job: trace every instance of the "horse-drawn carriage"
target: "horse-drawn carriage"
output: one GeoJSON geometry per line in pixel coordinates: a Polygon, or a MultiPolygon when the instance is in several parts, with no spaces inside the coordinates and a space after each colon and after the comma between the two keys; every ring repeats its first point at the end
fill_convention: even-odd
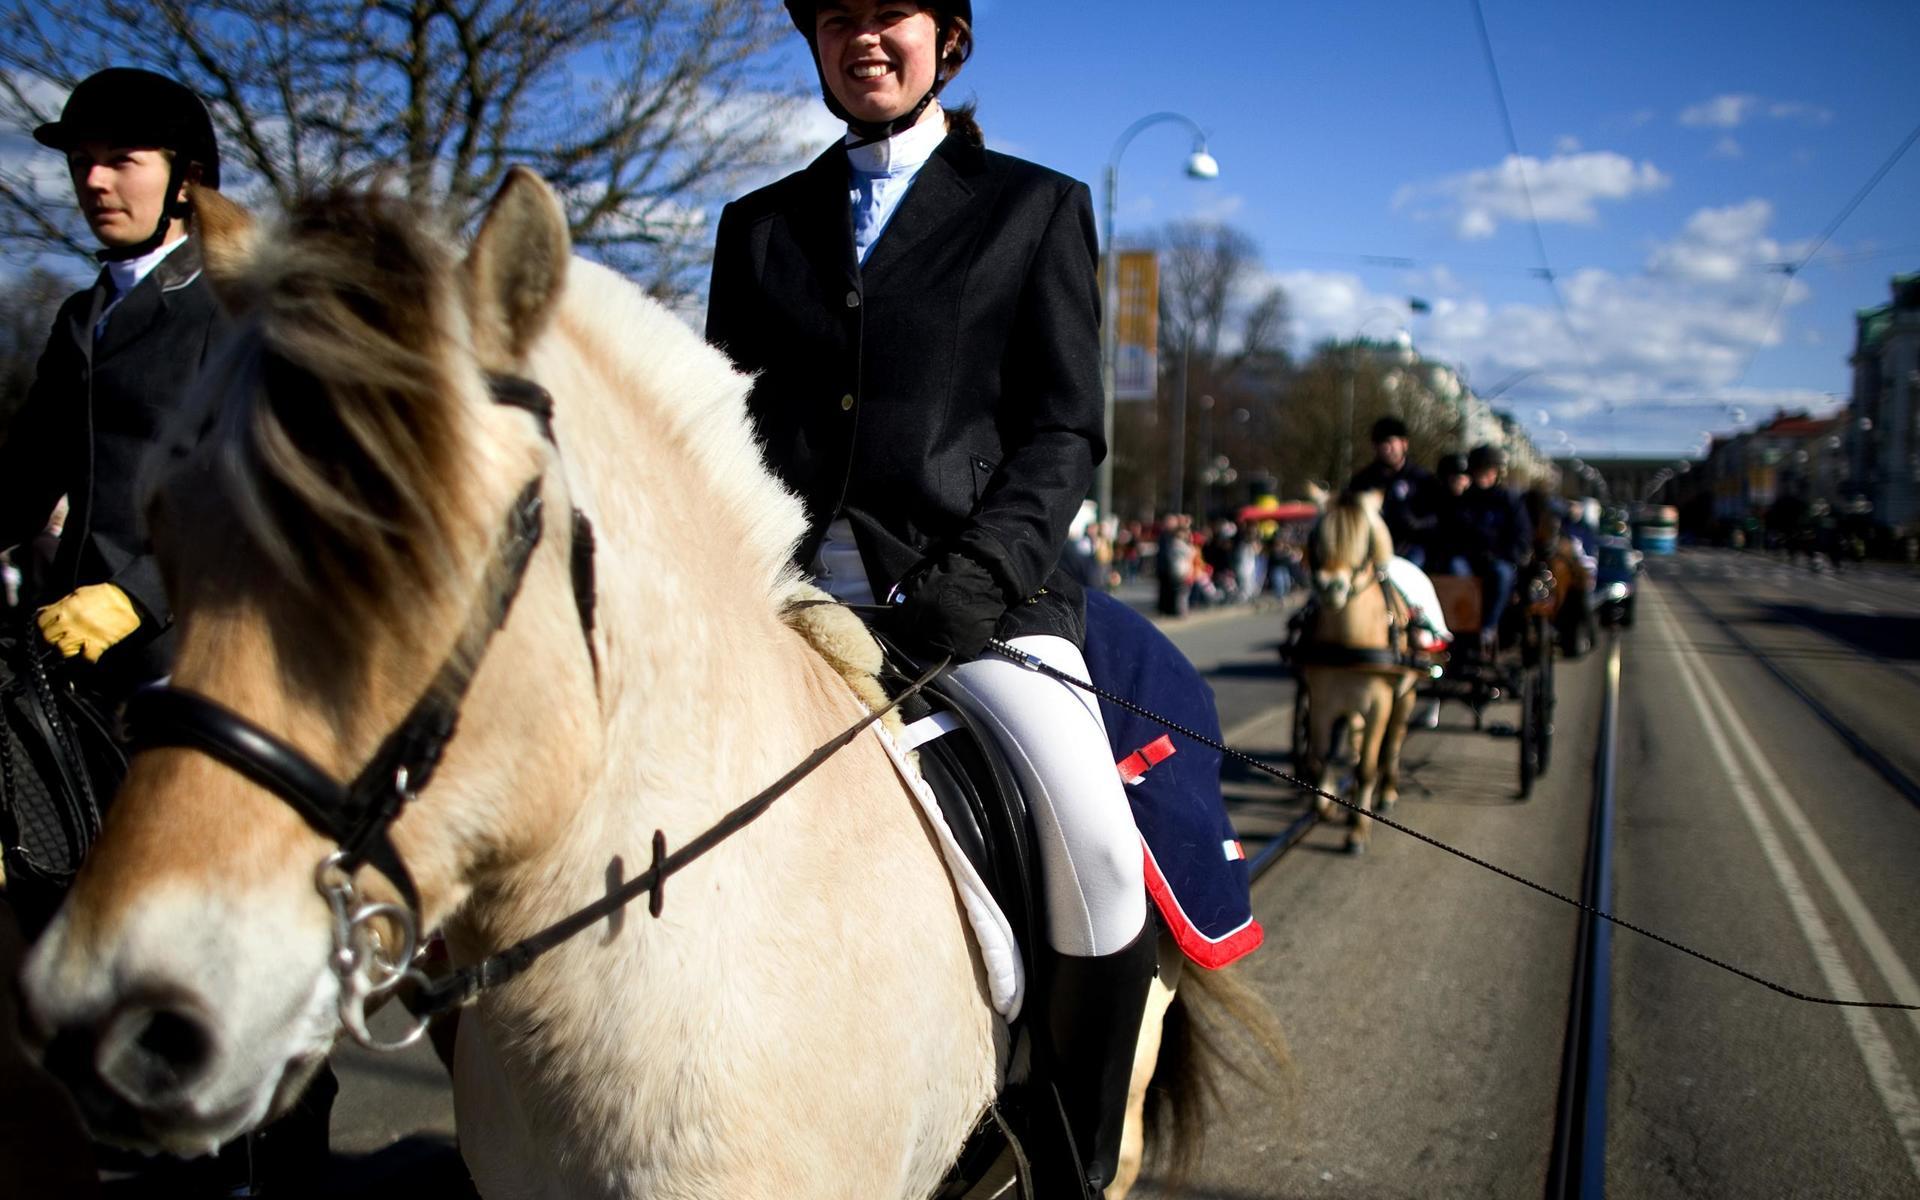
{"type": "Polygon", "coordinates": [[[1517,701],[1519,710],[1514,732],[1518,745],[1519,796],[1528,797],[1536,777],[1547,769],[1551,755],[1554,707],[1555,613],[1564,596],[1548,560],[1535,560],[1516,580],[1516,594],[1493,638],[1482,638],[1482,581],[1476,576],[1437,576],[1432,579],[1445,620],[1455,639],[1443,667],[1419,692],[1432,701],[1455,700],[1470,708],[1475,730],[1484,728],[1486,708],[1499,701],[1517,701]]]}
{"type": "MultiPolygon", "coordinates": [[[[1313,536],[1315,599],[1298,617],[1281,655],[1297,673],[1293,728],[1294,766],[1303,778],[1330,792],[1341,782],[1335,759],[1352,758],[1356,808],[1389,807],[1397,794],[1398,754],[1416,698],[1459,701],[1471,709],[1475,729],[1484,728],[1486,708],[1497,702],[1518,701],[1519,795],[1524,799],[1550,762],[1553,729],[1555,652],[1566,637],[1565,618],[1583,614],[1590,580],[1556,520],[1537,519],[1534,556],[1520,571],[1499,629],[1482,637],[1482,580],[1476,576],[1434,576],[1427,620],[1392,577],[1396,565],[1425,580],[1410,564],[1393,558],[1384,528],[1363,500],[1342,497],[1313,536]],[[1444,652],[1419,645],[1421,624],[1442,627],[1452,640],[1444,652]]],[[[1352,849],[1364,845],[1365,819],[1357,814],[1352,849]]]]}

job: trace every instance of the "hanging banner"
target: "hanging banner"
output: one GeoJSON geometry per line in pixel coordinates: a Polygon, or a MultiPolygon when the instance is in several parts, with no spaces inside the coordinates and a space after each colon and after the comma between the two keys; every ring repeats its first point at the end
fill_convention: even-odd
{"type": "Polygon", "coordinates": [[[1153,250],[1120,251],[1116,256],[1117,298],[1116,310],[1115,399],[1122,401],[1154,399],[1157,389],[1158,283],[1157,256],[1153,250]]]}

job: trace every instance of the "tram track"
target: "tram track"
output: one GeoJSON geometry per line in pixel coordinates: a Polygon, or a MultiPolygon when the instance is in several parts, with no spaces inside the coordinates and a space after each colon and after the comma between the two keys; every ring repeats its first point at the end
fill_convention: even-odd
{"type": "MultiPolygon", "coordinates": [[[[1744,634],[1728,619],[1708,606],[1684,579],[1676,575],[1661,579],[1662,587],[1671,587],[1685,597],[1691,607],[1776,680],[1852,751],[1854,755],[1911,804],[1920,807],[1920,783],[1857,732],[1849,721],[1840,716],[1804,682],[1744,634]]],[[[1916,682],[1904,673],[1894,672],[1894,676],[1910,683],[1916,682]]]]}
{"type": "MultiPolygon", "coordinates": [[[[1612,926],[1586,911],[1578,922],[1545,1197],[1549,1200],[1577,1200],[1604,1197],[1607,1136],[1612,926]]],[[[1600,722],[1593,765],[1590,813],[1580,899],[1591,909],[1612,910],[1612,841],[1622,662],[1618,630],[1607,633],[1600,722]]],[[[1311,807],[1268,841],[1248,862],[1255,882],[1275,867],[1320,821],[1317,810],[1311,807]]]]}
{"type": "MultiPolygon", "coordinates": [[[[1567,1027],[1546,1192],[1547,1200],[1576,1200],[1604,1197],[1611,1006],[1611,924],[1586,911],[1581,914],[1577,931],[1567,1027]]],[[[1621,682],[1621,646],[1617,629],[1608,632],[1603,696],[1594,765],[1592,801],[1581,897],[1590,910],[1612,910],[1612,838],[1621,682]]]]}

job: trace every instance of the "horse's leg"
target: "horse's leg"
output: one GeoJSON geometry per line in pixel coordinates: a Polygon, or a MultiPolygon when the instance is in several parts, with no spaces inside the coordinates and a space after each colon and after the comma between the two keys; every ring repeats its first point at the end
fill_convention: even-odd
{"type": "Polygon", "coordinates": [[[1355,807],[1346,846],[1350,853],[1363,852],[1369,839],[1374,795],[1379,777],[1379,756],[1395,701],[1392,688],[1383,678],[1371,683],[1359,707],[1362,730],[1355,743],[1357,754],[1355,807]]]}
{"type": "MultiPolygon", "coordinates": [[[[1331,682],[1325,672],[1308,672],[1308,691],[1311,698],[1309,709],[1309,738],[1318,773],[1315,783],[1321,793],[1331,793],[1337,782],[1338,767],[1334,755],[1333,737],[1339,708],[1332,694],[1331,682]]],[[[1321,819],[1327,819],[1332,813],[1333,803],[1323,795],[1316,797],[1316,810],[1321,819]]]]}
{"type": "Polygon", "coordinates": [[[1382,813],[1388,812],[1398,799],[1400,757],[1417,699],[1416,688],[1408,681],[1404,690],[1395,696],[1380,755],[1380,784],[1376,799],[1375,810],[1382,813]]]}
{"type": "Polygon", "coordinates": [[[1115,1179],[1104,1191],[1105,1200],[1123,1200],[1137,1181],[1143,1162],[1145,1139],[1144,1114],[1145,1100],[1157,1063],[1166,1014],[1174,999],[1185,960],[1170,937],[1160,938],[1160,968],[1148,997],[1135,1054],[1127,1102],[1125,1122],[1115,1179]]]}

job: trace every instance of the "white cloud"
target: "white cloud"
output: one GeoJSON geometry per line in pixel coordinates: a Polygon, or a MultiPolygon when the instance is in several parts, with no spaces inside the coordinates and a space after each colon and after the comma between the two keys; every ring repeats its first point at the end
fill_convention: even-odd
{"type": "Polygon", "coordinates": [[[1244,209],[1246,202],[1245,194],[1216,192],[1209,190],[1191,209],[1186,219],[1209,223],[1225,223],[1230,221],[1244,209]]]}
{"type": "MultiPolygon", "coordinates": [[[[1697,210],[1671,238],[1652,247],[1641,274],[1585,269],[1562,275],[1561,287],[1577,338],[1544,288],[1524,300],[1495,299],[1453,276],[1431,271],[1407,278],[1432,304],[1430,315],[1411,318],[1410,327],[1422,354],[1464,367],[1471,382],[1484,391],[1518,372],[1531,372],[1498,403],[1529,419],[1542,446],[1554,447],[1554,435],[1541,437],[1537,411],[1548,413],[1547,429],[1568,431],[1577,449],[1589,452],[1673,452],[1697,442],[1699,429],[1725,426],[1724,406],[1738,405],[1755,414],[1829,404],[1827,396],[1809,390],[1736,387],[1757,349],[1803,339],[1792,318],[1811,296],[1806,280],[1769,274],[1765,266],[1805,251],[1770,235],[1775,213],[1768,201],[1753,198],[1741,204],[1697,210]]],[[[1372,336],[1387,336],[1405,311],[1405,297],[1370,290],[1358,275],[1336,271],[1289,270],[1270,277],[1288,291],[1300,350],[1327,338],[1351,338],[1362,326],[1372,336]]]]}
{"type": "Polygon", "coordinates": [[[1832,111],[1821,106],[1799,101],[1769,101],[1751,93],[1731,93],[1720,95],[1685,108],[1678,115],[1678,122],[1684,126],[1707,129],[1734,129],[1761,115],[1772,120],[1794,121],[1807,126],[1818,126],[1830,123],[1834,116],[1832,111]]]}
{"type": "Polygon", "coordinates": [[[1740,143],[1734,138],[1730,136],[1722,136],[1715,144],[1709,155],[1717,158],[1734,159],[1742,158],[1744,152],[1740,143]]]}
{"type": "Polygon", "coordinates": [[[1700,283],[1728,283],[1741,279],[1751,280],[1757,270],[1792,257],[1797,250],[1764,235],[1773,217],[1773,207],[1764,199],[1754,198],[1737,205],[1695,211],[1678,237],[1655,247],[1644,264],[1649,275],[1700,283]]]}
{"type": "Polygon", "coordinates": [[[1693,105],[1681,111],[1677,120],[1683,125],[1696,128],[1736,128],[1745,122],[1763,104],[1759,96],[1743,94],[1723,94],[1693,105]]]}
{"type": "Polygon", "coordinates": [[[1802,124],[1810,126],[1822,126],[1830,123],[1834,118],[1833,112],[1823,107],[1801,102],[1776,102],[1768,106],[1768,116],[1780,120],[1795,120],[1802,124]]]}
{"type": "Polygon", "coordinates": [[[1582,149],[1582,144],[1577,137],[1570,135],[1562,135],[1554,140],[1554,149],[1556,154],[1567,155],[1576,153],[1582,149]]]}
{"type": "Polygon", "coordinates": [[[1611,151],[1558,154],[1544,161],[1527,156],[1509,156],[1497,166],[1467,171],[1432,182],[1404,186],[1395,194],[1394,207],[1412,210],[1417,218],[1443,217],[1452,221],[1456,235],[1466,240],[1490,237],[1502,221],[1525,221],[1530,197],[1533,215],[1542,222],[1589,224],[1597,220],[1597,201],[1617,201],[1668,187],[1670,178],[1649,162],[1638,162],[1611,151]]]}

